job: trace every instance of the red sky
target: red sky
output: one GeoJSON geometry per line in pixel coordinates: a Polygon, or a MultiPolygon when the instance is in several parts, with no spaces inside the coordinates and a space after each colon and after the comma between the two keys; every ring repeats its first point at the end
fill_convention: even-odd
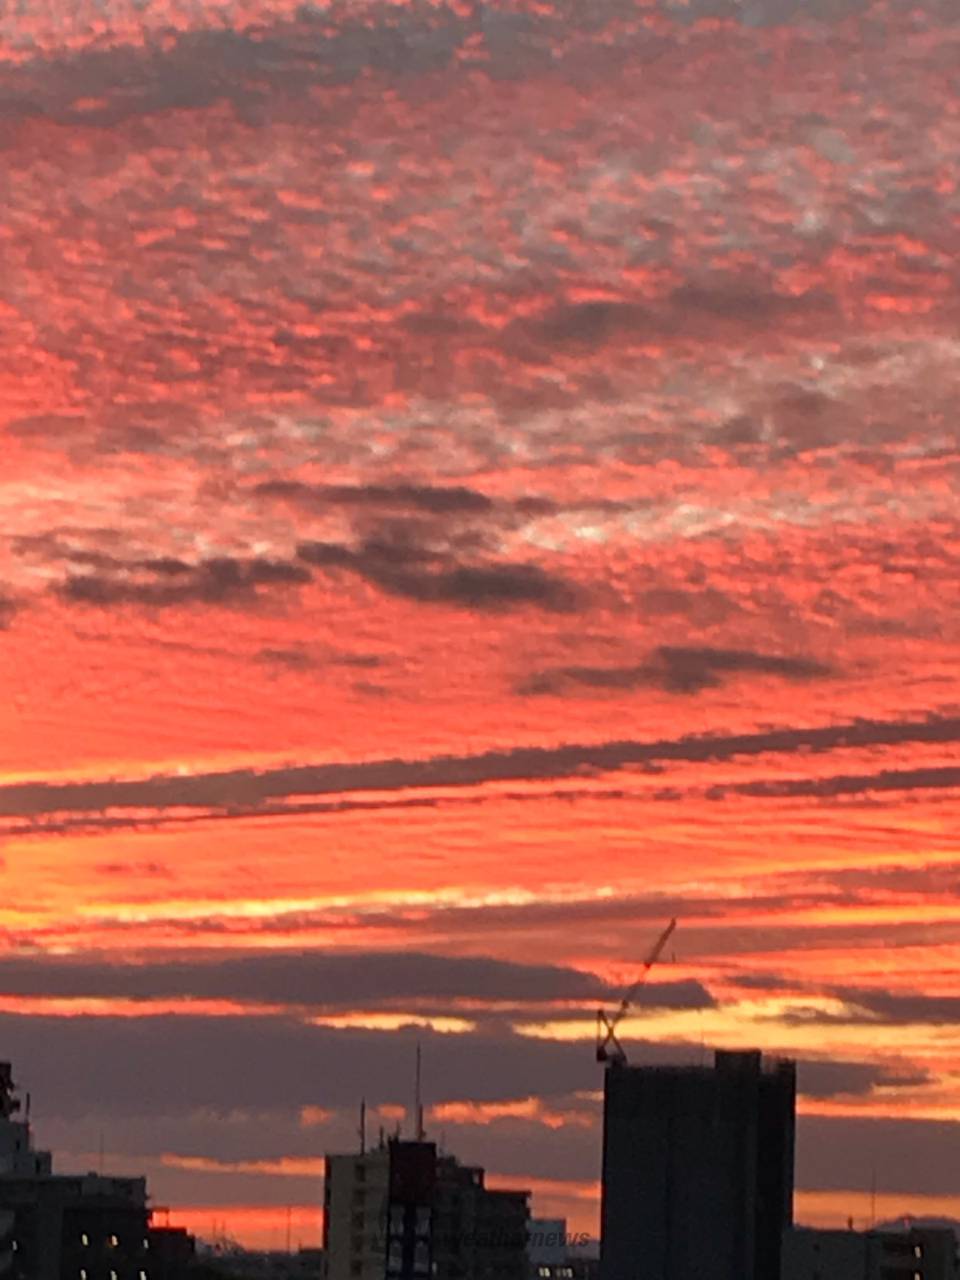
{"type": "Polygon", "coordinates": [[[101,1132],[111,1168],[148,1173],[155,1196],[199,1230],[279,1243],[292,1204],[299,1237],[311,1239],[323,1152],[352,1144],[360,1095],[388,1126],[407,1102],[416,1036],[424,1043],[430,1126],[457,1153],[591,1230],[600,1150],[592,1013],[627,981],[669,915],[682,924],[627,1034],[635,1061],[700,1055],[704,1044],[755,1046],[801,1059],[800,1214],[808,1221],[863,1219],[873,1172],[884,1212],[955,1211],[960,1114],[960,912],[958,610],[960,111],[954,80],[960,24],[947,3],[615,0],[317,4],[31,1],[0,20],[0,325],[6,356],[0,369],[0,1047],[33,1092],[38,1135],[68,1168],[95,1162],[101,1132]]]}

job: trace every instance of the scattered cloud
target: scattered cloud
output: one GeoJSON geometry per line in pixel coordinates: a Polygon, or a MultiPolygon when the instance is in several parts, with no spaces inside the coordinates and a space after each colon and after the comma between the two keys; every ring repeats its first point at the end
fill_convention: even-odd
{"type": "Polygon", "coordinates": [[[157,879],[172,879],[174,874],[169,864],[152,861],[133,861],[131,862],[106,862],[97,864],[94,869],[97,874],[110,877],[117,876],[157,879]]]}
{"type": "Polygon", "coordinates": [[[739,794],[759,798],[807,797],[828,799],[887,792],[946,789],[950,790],[960,787],[960,766],[941,766],[920,769],[886,770],[864,775],[839,775],[815,779],[803,778],[764,780],[742,784],[732,788],[712,788],[707,794],[713,798],[721,798],[733,791],[739,794]]]}
{"type": "Polygon", "coordinates": [[[484,514],[493,510],[494,502],[482,492],[462,486],[441,486],[406,484],[330,485],[313,485],[295,481],[276,480],[262,482],[254,488],[256,496],[285,500],[312,510],[333,507],[409,510],[430,515],[447,516],[484,514]]]}
{"type": "Polygon", "coordinates": [[[194,604],[229,606],[256,600],[263,590],[278,587],[299,587],[311,582],[311,575],[301,564],[253,557],[245,560],[229,557],[217,557],[193,565],[170,557],[117,565],[106,571],[71,575],[59,586],[59,595],[68,603],[106,607],[129,604],[157,608],[168,608],[194,604]]]}
{"type": "MultiPolygon", "coordinates": [[[[177,997],[330,1008],[391,1008],[406,1000],[468,1000],[531,1003],[571,1000],[593,1001],[611,998],[611,990],[593,975],[568,968],[510,963],[493,959],[398,952],[351,952],[303,952],[147,963],[119,967],[110,960],[0,957],[0,991],[9,995],[150,999],[177,997]]],[[[668,1005],[675,998],[682,1004],[691,998],[685,988],[661,987],[658,998],[668,1005]]],[[[127,868],[127,874],[164,876],[166,869],[127,868]]],[[[701,1003],[710,998],[699,988],[701,1003]]]]}
{"type": "Polygon", "coordinates": [[[799,1127],[798,1142],[799,1185],[804,1188],[848,1190],[852,1187],[868,1188],[874,1178],[877,1190],[885,1192],[955,1194],[960,1191],[960,1180],[954,1156],[960,1131],[960,1125],[950,1122],[809,1116],[799,1127]]]}
{"type": "Polygon", "coordinates": [[[832,673],[829,667],[810,659],[790,656],[779,656],[736,649],[660,646],[646,663],[623,666],[569,666],[539,673],[520,684],[519,692],[527,694],[557,694],[586,688],[615,693],[646,687],[659,687],[674,693],[690,694],[717,687],[726,680],[745,675],[771,676],[795,680],[825,679],[832,673]]]}
{"type": "Polygon", "coordinates": [[[376,539],[369,541],[355,549],[336,544],[312,542],[302,543],[297,550],[301,560],[315,568],[330,570],[345,569],[357,574],[387,593],[425,604],[448,605],[461,608],[494,611],[529,606],[556,612],[570,612],[576,605],[577,593],[571,585],[535,564],[501,562],[497,563],[461,564],[414,545],[376,539]]]}

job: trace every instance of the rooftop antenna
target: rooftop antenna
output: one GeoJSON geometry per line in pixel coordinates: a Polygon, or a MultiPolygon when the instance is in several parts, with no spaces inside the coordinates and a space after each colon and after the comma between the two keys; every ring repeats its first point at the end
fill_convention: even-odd
{"type": "Polygon", "coordinates": [[[366,1151],[366,1107],[365,1098],[362,1098],[360,1105],[359,1132],[360,1147],[360,1154],[364,1155],[366,1151]]]}
{"type": "Polygon", "coordinates": [[[11,1063],[7,1062],[0,1062],[0,1119],[9,1120],[21,1110],[21,1103],[16,1094],[17,1087],[13,1079],[11,1063]]]}
{"type": "Polygon", "coordinates": [[[629,1009],[638,991],[645,981],[650,971],[661,955],[666,945],[678,925],[675,917],[668,924],[647,956],[640,975],[624,994],[615,1012],[610,1016],[602,1009],[598,1010],[597,1019],[597,1037],[596,1060],[602,1063],[611,1062],[617,1065],[625,1065],[627,1061],[626,1055],[616,1035],[617,1028],[629,1009]]]}
{"type": "Polygon", "coordinates": [[[422,1101],[422,1062],[421,1043],[419,1038],[416,1045],[415,1092],[415,1107],[414,1120],[416,1141],[420,1142],[424,1140],[423,1108],[422,1101]]]}

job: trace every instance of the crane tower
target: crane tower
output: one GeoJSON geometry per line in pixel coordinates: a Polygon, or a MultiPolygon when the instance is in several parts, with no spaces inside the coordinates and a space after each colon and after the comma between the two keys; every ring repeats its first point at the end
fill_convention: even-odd
{"type": "Polygon", "coordinates": [[[617,1037],[617,1028],[629,1009],[639,990],[645,982],[650,971],[661,955],[667,943],[677,926],[677,921],[674,917],[663,931],[649,953],[638,978],[625,992],[616,1010],[610,1016],[601,1008],[597,1014],[597,1038],[596,1057],[598,1062],[624,1065],[628,1059],[617,1037]]]}

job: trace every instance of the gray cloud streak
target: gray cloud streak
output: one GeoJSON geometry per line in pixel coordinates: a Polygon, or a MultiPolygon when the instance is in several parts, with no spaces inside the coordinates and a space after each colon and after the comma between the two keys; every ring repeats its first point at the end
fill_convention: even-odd
{"type": "Polygon", "coordinates": [[[96,813],[108,808],[223,808],[250,813],[284,796],[302,796],[374,791],[401,791],[430,787],[472,787],[491,782],[536,781],[574,777],[586,769],[612,773],[631,765],[718,761],[769,754],[784,755],[805,751],[824,753],[843,748],[923,743],[942,744],[960,742],[960,717],[907,721],[864,721],[805,729],[789,728],[751,733],[680,738],[655,741],[623,740],[592,744],[498,750],[472,755],[435,757],[422,760],[389,759],[355,764],[307,765],[261,771],[234,770],[184,777],[164,774],[147,780],[60,783],[28,782],[0,786],[0,817],[14,818],[63,813],[96,813]]]}

